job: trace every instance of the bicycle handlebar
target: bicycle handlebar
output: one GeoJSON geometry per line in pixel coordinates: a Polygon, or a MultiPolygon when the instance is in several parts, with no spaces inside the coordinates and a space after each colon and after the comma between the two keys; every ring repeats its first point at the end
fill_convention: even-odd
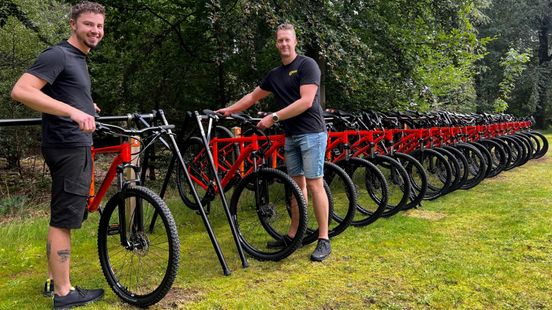
{"type": "Polygon", "coordinates": [[[96,124],[96,131],[99,133],[108,133],[112,134],[112,133],[120,135],[131,136],[142,136],[149,132],[154,131],[164,131],[169,129],[173,129],[176,127],[173,125],[164,125],[151,127],[147,127],[142,129],[126,129],[115,125],[98,122],[96,124]]]}

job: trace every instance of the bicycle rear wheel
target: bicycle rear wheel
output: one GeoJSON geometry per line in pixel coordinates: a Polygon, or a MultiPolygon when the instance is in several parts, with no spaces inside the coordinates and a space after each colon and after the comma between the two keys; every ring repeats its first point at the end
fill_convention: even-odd
{"type": "Polygon", "coordinates": [[[98,233],[98,251],[101,267],[108,283],[117,296],[129,304],[140,307],[145,307],[155,304],[165,296],[171,287],[176,277],[179,265],[180,245],[175,222],[166,204],[152,191],[146,188],[138,186],[129,186],[124,190],[114,195],[108,202],[101,216],[98,233]],[[128,242],[124,243],[123,232],[128,242]]]}

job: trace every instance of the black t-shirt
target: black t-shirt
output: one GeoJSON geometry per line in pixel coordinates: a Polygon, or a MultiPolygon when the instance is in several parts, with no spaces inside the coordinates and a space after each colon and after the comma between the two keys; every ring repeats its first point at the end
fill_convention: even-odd
{"type": "MultiPolygon", "coordinates": [[[[271,70],[261,83],[260,88],[273,93],[277,103],[282,109],[301,98],[300,89],[300,85],[313,84],[320,86],[320,70],[316,62],[311,58],[299,54],[289,65],[282,65],[271,70]]],[[[292,118],[282,121],[287,136],[300,134],[324,132],[326,129],[319,100],[320,94],[320,89],[319,87],[311,107],[304,112],[292,118]]]]}
{"type": "MultiPolygon", "coordinates": [[[[47,49],[41,53],[35,63],[26,72],[48,82],[41,90],[47,95],[93,116],[95,111],[91,93],[91,83],[86,60],[86,54],[66,41],[62,41],[58,44],[47,49]]],[[[67,147],[92,146],[92,135],[80,130],[78,124],[69,118],[42,113],[42,146],[47,147],[67,147]]]]}

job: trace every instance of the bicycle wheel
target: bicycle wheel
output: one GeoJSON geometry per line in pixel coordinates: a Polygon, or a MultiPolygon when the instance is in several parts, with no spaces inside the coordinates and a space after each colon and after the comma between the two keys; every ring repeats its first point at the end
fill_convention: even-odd
{"type": "Polygon", "coordinates": [[[456,159],[459,166],[458,166],[460,173],[460,178],[456,185],[452,186],[450,187],[452,187],[451,191],[453,191],[459,189],[467,180],[469,175],[468,168],[468,161],[467,159],[462,152],[452,146],[448,145],[446,146],[441,147],[451,153],[452,153],[455,158],[456,159]]]}
{"type": "Polygon", "coordinates": [[[165,296],[174,282],[179,267],[180,244],[175,222],[166,204],[152,191],[146,188],[138,186],[130,186],[111,197],[102,213],[98,231],[98,251],[101,267],[108,283],[115,293],[124,301],[134,306],[145,307],[155,304],[165,296]],[[122,234],[126,234],[127,244],[121,244],[125,241],[122,234]]]}
{"type": "Polygon", "coordinates": [[[518,165],[519,166],[523,165],[529,161],[533,156],[533,146],[527,137],[520,135],[516,133],[510,137],[518,141],[522,148],[522,157],[518,165]]]}
{"type": "Polygon", "coordinates": [[[511,154],[510,159],[508,163],[504,169],[506,171],[510,170],[519,165],[519,164],[522,160],[522,151],[523,153],[522,147],[519,143],[519,142],[509,136],[499,136],[498,139],[502,141],[508,145],[510,156],[511,154]]]}
{"type": "MultiPolygon", "coordinates": [[[[386,179],[388,187],[388,200],[385,211],[383,212],[382,216],[387,217],[391,216],[402,210],[409,200],[411,186],[408,174],[402,165],[391,157],[384,155],[374,155],[374,158],[365,158],[369,161],[375,164],[378,169],[382,172],[386,179]]],[[[368,187],[372,186],[371,178],[372,174],[368,172],[365,184],[368,187]]]]}
{"type": "Polygon", "coordinates": [[[419,205],[426,193],[428,186],[427,175],[422,165],[415,158],[410,155],[404,153],[396,152],[392,155],[405,169],[409,176],[411,187],[410,201],[403,207],[403,210],[411,209],[419,205]]]}
{"type": "Polygon", "coordinates": [[[300,189],[290,176],[279,170],[271,168],[262,168],[245,176],[237,185],[232,195],[230,206],[231,213],[237,227],[244,251],[256,259],[278,261],[292,254],[301,244],[307,228],[307,212],[306,203],[300,189]],[[281,248],[272,248],[268,246],[269,242],[276,240],[284,240],[292,224],[289,212],[292,200],[297,201],[297,231],[294,237],[281,248]],[[253,189],[248,189],[248,184],[254,184],[253,189]]]}
{"type": "Polygon", "coordinates": [[[469,189],[474,187],[480,183],[485,177],[487,172],[487,167],[486,160],[484,156],[477,147],[471,144],[467,143],[457,143],[454,147],[458,149],[463,153],[466,158],[468,162],[468,170],[469,174],[468,178],[465,183],[460,187],[463,189],[469,189]]]}
{"type": "Polygon", "coordinates": [[[373,163],[361,158],[353,158],[342,160],[335,163],[344,169],[351,179],[355,187],[355,191],[357,199],[356,211],[350,225],[357,226],[365,226],[370,224],[377,220],[382,215],[386,208],[388,199],[388,195],[387,182],[385,177],[382,173],[373,163]],[[361,186],[358,184],[368,184],[368,186],[361,186]]]}
{"type": "MultiPolygon", "coordinates": [[[[324,187],[329,203],[328,236],[331,238],[337,236],[342,232],[350,225],[356,210],[356,194],[353,182],[345,171],[337,165],[330,162],[324,162],[324,187]]],[[[318,239],[319,231],[317,221],[311,220],[308,224],[304,239],[303,240],[303,245],[310,244],[318,239]]],[[[307,207],[308,218],[315,218],[315,216],[313,208],[307,207]]],[[[287,172],[284,165],[278,169],[287,172]]],[[[308,201],[312,201],[310,195],[308,201]]]]}
{"type": "Polygon", "coordinates": [[[192,181],[192,186],[188,183],[185,172],[179,162],[177,165],[175,180],[180,197],[186,206],[193,210],[198,210],[199,206],[193,195],[191,186],[194,187],[200,199],[202,206],[214,199],[215,194],[212,185],[213,175],[203,142],[199,137],[191,137],[181,148],[181,153],[192,181]]]}
{"type": "Polygon", "coordinates": [[[443,155],[436,151],[431,149],[418,149],[410,154],[417,160],[418,160],[425,170],[428,178],[428,187],[424,199],[431,200],[435,199],[444,194],[451,184],[452,178],[452,168],[443,155]]]}
{"type": "MultiPolygon", "coordinates": [[[[442,195],[447,194],[455,190],[461,186],[463,181],[463,171],[461,165],[459,161],[450,151],[440,147],[435,147],[434,150],[440,153],[444,156],[451,167],[451,173],[452,171],[451,177],[452,177],[450,186],[444,191],[442,195]]],[[[443,175],[437,175],[440,177],[444,180],[445,176],[443,175]]]]}
{"type": "Polygon", "coordinates": [[[488,150],[491,155],[491,159],[490,166],[491,167],[490,172],[486,177],[496,177],[499,173],[503,171],[507,163],[507,156],[505,151],[501,145],[495,141],[490,139],[483,139],[478,142],[482,145],[488,150]]]}
{"type": "Polygon", "coordinates": [[[540,158],[546,154],[548,150],[549,146],[549,144],[547,138],[541,133],[537,131],[532,130],[528,132],[535,138],[535,139],[540,140],[540,149],[534,154],[533,159],[537,159],[540,158]]]}

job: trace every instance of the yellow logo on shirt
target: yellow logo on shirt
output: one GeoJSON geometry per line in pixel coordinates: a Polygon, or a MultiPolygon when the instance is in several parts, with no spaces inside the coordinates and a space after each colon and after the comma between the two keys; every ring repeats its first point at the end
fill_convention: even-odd
{"type": "Polygon", "coordinates": [[[291,76],[295,74],[297,74],[298,70],[291,70],[293,71],[289,71],[288,75],[291,76]]]}

